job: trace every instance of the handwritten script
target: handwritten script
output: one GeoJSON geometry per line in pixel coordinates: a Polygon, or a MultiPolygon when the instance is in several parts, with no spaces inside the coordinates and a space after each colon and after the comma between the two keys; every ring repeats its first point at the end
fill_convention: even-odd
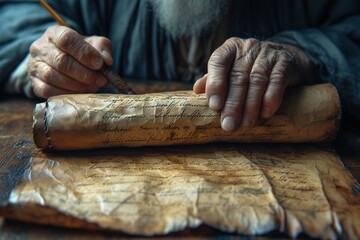
{"type": "MultiPolygon", "coordinates": [[[[95,224],[105,229],[119,230],[134,234],[163,234],[205,224],[225,231],[246,234],[261,234],[273,231],[284,232],[294,237],[303,232],[312,237],[331,239],[340,236],[357,240],[360,236],[360,198],[353,195],[352,188],[355,182],[334,153],[303,145],[267,144],[241,144],[237,145],[228,143],[160,148],[114,149],[67,153],[53,155],[40,152],[32,158],[32,166],[23,182],[16,187],[11,196],[10,201],[12,205],[29,206],[35,205],[54,209],[58,212],[95,224]]],[[[41,210],[37,210],[37,216],[41,217],[41,210]]]]}
{"type": "Polygon", "coordinates": [[[334,137],[338,128],[340,117],[340,104],[335,88],[328,84],[322,84],[289,90],[279,111],[272,118],[260,121],[256,127],[250,128],[241,128],[235,132],[226,132],[220,128],[220,112],[210,109],[204,94],[197,95],[189,91],[159,93],[139,95],[91,94],[65,95],[51,98],[45,103],[39,104],[34,112],[34,140],[38,147],[60,150],[114,147],[165,146],[163,145],[194,144],[223,141],[250,142],[313,142],[326,141],[334,137]]]}

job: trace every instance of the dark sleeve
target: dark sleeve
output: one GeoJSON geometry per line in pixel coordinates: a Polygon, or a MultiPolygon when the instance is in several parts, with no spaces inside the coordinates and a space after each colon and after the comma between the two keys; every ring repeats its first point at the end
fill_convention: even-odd
{"type": "Polygon", "coordinates": [[[291,44],[301,47],[307,54],[311,60],[316,66],[319,72],[320,77],[317,81],[331,83],[336,86],[342,101],[345,110],[360,120],[360,5],[360,1],[356,0],[340,0],[338,1],[331,1],[332,5],[328,6],[327,15],[322,26],[318,28],[311,28],[293,31],[284,31],[271,38],[274,41],[291,44]]]}
{"type": "Polygon", "coordinates": [[[2,1],[0,4],[0,65],[1,72],[0,77],[1,95],[4,91],[4,84],[9,78],[12,72],[14,72],[17,66],[25,59],[29,52],[29,47],[34,40],[40,37],[47,27],[55,23],[46,11],[41,7],[37,1],[31,1],[2,1]]]}

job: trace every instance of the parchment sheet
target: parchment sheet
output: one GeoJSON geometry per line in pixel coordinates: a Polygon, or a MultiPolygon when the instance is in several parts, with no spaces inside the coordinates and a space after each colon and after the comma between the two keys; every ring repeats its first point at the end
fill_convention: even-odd
{"type": "MultiPolygon", "coordinates": [[[[32,206],[37,206],[34,221],[41,218],[43,207],[45,220],[51,209],[63,214],[97,225],[102,228],[122,231],[132,234],[142,234],[146,235],[163,234],[205,224],[224,231],[246,234],[263,234],[274,230],[284,232],[293,237],[303,232],[310,236],[325,239],[334,239],[339,236],[354,239],[360,239],[360,198],[353,193],[353,188],[356,182],[346,170],[335,153],[306,145],[266,144],[234,144],[211,144],[192,146],[176,146],[168,147],[127,149],[121,148],[113,149],[51,154],[39,151],[32,159],[32,166],[27,172],[23,181],[12,192],[9,205],[20,206],[30,212],[32,206]]],[[[61,224],[60,216],[56,224],[61,224]]]]}

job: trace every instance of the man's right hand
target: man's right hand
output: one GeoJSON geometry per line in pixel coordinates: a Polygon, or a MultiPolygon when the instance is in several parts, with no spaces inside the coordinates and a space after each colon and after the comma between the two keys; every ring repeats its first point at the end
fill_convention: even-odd
{"type": "Polygon", "coordinates": [[[49,28],[40,38],[33,42],[30,48],[30,59],[28,63],[28,74],[31,81],[35,95],[42,98],[47,98],[51,96],[63,94],[74,93],[95,92],[101,87],[105,85],[107,81],[105,77],[97,71],[105,64],[112,65],[112,56],[111,58],[112,45],[110,40],[104,37],[95,36],[87,37],[82,36],[72,29],[62,26],[54,26],[49,28]]]}

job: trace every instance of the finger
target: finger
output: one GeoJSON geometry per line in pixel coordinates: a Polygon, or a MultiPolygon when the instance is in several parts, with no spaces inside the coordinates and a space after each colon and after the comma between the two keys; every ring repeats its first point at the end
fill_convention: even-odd
{"type": "Polygon", "coordinates": [[[60,49],[64,52],[70,55],[79,62],[88,68],[98,70],[103,66],[103,58],[99,52],[87,42],[85,40],[83,36],[79,34],[75,31],[69,28],[62,26],[58,26],[50,29],[55,32],[53,34],[54,38],[49,40],[52,42],[60,49]]]}
{"type": "Polygon", "coordinates": [[[272,67],[272,61],[268,59],[271,58],[264,47],[260,52],[253,65],[250,75],[249,86],[247,95],[244,107],[244,115],[240,126],[247,127],[251,127],[255,126],[258,120],[260,114],[260,110],[262,105],[263,97],[267,88],[272,67]]]}
{"type": "Polygon", "coordinates": [[[106,65],[110,66],[113,64],[113,60],[111,55],[112,51],[112,44],[110,40],[108,38],[96,36],[92,36],[92,37],[85,38],[85,42],[86,41],[94,47],[102,56],[104,60],[106,65]]]}
{"type": "Polygon", "coordinates": [[[285,79],[286,65],[287,67],[286,60],[282,55],[280,57],[274,66],[271,72],[269,79],[269,83],[264,96],[262,104],[261,117],[268,118],[272,116],[279,108],[281,104],[285,90],[286,90],[287,84],[285,79]]]}
{"type": "Polygon", "coordinates": [[[197,80],[193,86],[193,91],[197,94],[206,92],[205,91],[205,90],[207,79],[207,74],[205,74],[205,75],[201,77],[201,78],[197,80]]]}
{"type": "Polygon", "coordinates": [[[227,131],[235,131],[240,125],[242,119],[244,108],[245,100],[247,95],[249,82],[249,76],[254,62],[258,53],[259,49],[259,41],[252,39],[247,39],[244,43],[240,53],[238,53],[238,56],[233,64],[232,68],[229,74],[229,88],[224,108],[222,109],[221,118],[222,123],[221,124],[223,129],[227,131]]]}
{"type": "Polygon", "coordinates": [[[45,82],[44,82],[37,78],[31,77],[32,85],[34,93],[37,97],[44,98],[48,98],[52,96],[64,94],[69,94],[74,93],[74,92],[55,87],[45,82]]]}
{"type": "Polygon", "coordinates": [[[228,84],[228,74],[230,70],[231,66],[234,61],[236,57],[237,51],[237,43],[235,38],[231,38],[225,42],[222,46],[215,50],[211,56],[208,62],[208,71],[207,82],[205,90],[209,103],[209,107],[215,110],[220,110],[223,108],[227,94],[228,84]]]}
{"type": "Polygon", "coordinates": [[[88,85],[81,83],[76,80],[71,78],[64,74],[58,71],[47,64],[43,62],[36,62],[29,70],[29,75],[36,78],[40,79],[44,82],[49,84],[55,87],[75,92],[94,92],[98,90],[100,86],[94,85],[88,85]]]}
{"type": "Polygon", "coordinates": [[[41,60],[48,63],[52,67],[63,74],[64,74],[71,78],[76,80],[81,83],[88,85],[95,85],[101,87],[105,85],[107,81],[103,75],[98,72],[85,67],[85,66],[76,61],[73,57],[68,55],[60,50],[54,47],[55,48],[49,48],[46,58],[41,60]]]}

